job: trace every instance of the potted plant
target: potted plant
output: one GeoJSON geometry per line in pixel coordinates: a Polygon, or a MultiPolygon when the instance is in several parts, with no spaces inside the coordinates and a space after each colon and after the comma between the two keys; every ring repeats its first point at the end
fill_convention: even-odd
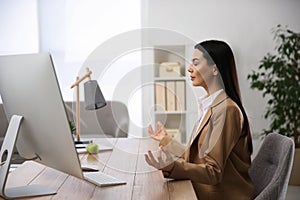
{"type": "MultiPolygon", "coordinates": [[[[270,124],[269,128],[263,130],[264,135],[273,132],[274,132],[291,137],[294,139],[296,149],[293,169],[300,169],[300,161],[296,160],[300,158],[300,99],[300,33],[295,32],[281,25],[277,25],[274,30],[274,38],[277,43],[276,49],[276,54],[267,53],[260,62],[260,64],[257,71],[253,71],[247,77],[250,82],[251,89],[257,89],[262,92],[262,96],[268,98],[267,102],[268,106],[266,111],[263,117],[270,119],[270,124]],[[299,166],[296,167],[297,162],[299,166]]],[[[298,175],[298,179],[296,184],[300,184],[300,175],[298,175]]],[[[293,182],[293,177],[291,177],[290,183],[293,182]]]]}
{"type": "Polygon", "coordinates": [[[75,138],[76,132],[75,134],[76,130],[76,126],[74,121],[70,120],[69,119],[69,124],[71,131],[73,139],[75,140],[75,138]]]}

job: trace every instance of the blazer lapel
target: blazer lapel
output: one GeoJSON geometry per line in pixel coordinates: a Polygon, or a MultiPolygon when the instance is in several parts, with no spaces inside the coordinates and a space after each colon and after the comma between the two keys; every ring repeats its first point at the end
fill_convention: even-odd
{"type": "Polygon", "coordinates": [[[213,108],[218,105],[222,102],[228,97],[224,91],[220,93],[213,102],[212,104],[205,115],[202,121],[200,126],[197,131],[194,137],[191,137],[188,144],[188,150],[186,152],[185,157],[188,162],[190,154],[190,149],[192,145],[195,141],[195,140],[202,131],[202,130],[204,127],[208,122],[212,114],[212,108],[213,108]],[[194,141],[191,141],[192,140],[194,141]]]}
{"type": "Polygon", "coordinates": [[[201,132],[205,125],[209,120],[211,115],[211,109],[208,109],[208,110],[203,119],[200,126],[195,134],[194,132],[192,133],[196,135],[191,136],[188,144],[188,148],[185,154],[185,160],[188,161],[189,161],[190,153],[190,149],[195,140],[201,132]]]}
{"type": "MultiPolygon", "coordinates": [[[[193,140],[200,134],[202,130],[209,120],[211,116],[212,112],[211,113],[211,108],[209,108],[202,121],[200,126],[196,132],[195,136],[192,138],[190,139],[193,140]]],[[[190,141],[190,145],[191,144],[195,141],[190,141]]]]}

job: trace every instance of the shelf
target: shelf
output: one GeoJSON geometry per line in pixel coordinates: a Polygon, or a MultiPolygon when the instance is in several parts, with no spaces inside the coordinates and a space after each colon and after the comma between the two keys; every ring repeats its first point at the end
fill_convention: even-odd
{"type": "Polygon", "coordinates": [[[159,115],[159,114],[163,115],[164,114],[170,115],[171,114],[175,114],[173,115],[178,114],[176,115],[180,114],[183,115],[187,113],[187,111],[155,111],[154,113],[159,115]]]}
{"type": "Polygon", "coordinates": [[[154,110],[154,117],[155,121],[160,121],[164,125],[166,129],[171,129],[176,130],[180,133],[179,137],[182,143],[186,141],[187,125],[187,114],[186,103],[185,103],[187,99],[186,94],[187,83],[186,70],[186,45],[167,45],[165,46],[155,46],[155,50],[153,54],[153,60],[155,64],[153,70],[153,77],[154,85],[158,88],[154,88],[154,101],[156,105],[159,105],[160,110],[154,110]],[[161,63],[171,63],[170,66],[175,67],[169,73],[178,72],[177,76],[172,76],[171,74],[167,74],[167,76],[161,76],[161,74],[166,74],[164,67],[161,63]],[[179,63],[179,68],[175,65],[171,65],[173,63],[179,63]],[[158,86],[155,84],[159,84],[161,86],[158,86]],[[177,108],[179,105],[179,109],[177,108]]]}
{"type": "MultiPolygon", "coordinates": [[[[155,49],[154,54],[154,63],[156,63],[154,71],[154,77],[159,78],[164,78],[159,76],[159,72],[160,64],[166,62],[175,62],[179,63],[180,67],[180,75],[181,75],[183,79],[186,75],[185,64],[186,66],[185,53],[185,46],[183,45],[172,45],[168,46],[155,46],[154,49],[155,49]]],[[[178,77],[173,77],[176,78],[180,78],[178,77]]]]}
{"type": "Polygon", "coordinates": [[[143,77],[145,82],[150,83],[148,87],[143,94],[143,99],[145,103],[145,110],[151,105],[151,115],[144,113],[145,119],[150,120],[153,126],[158,120],[164,125],[166,129],[177,130],[180,135],[180,142],[185,143],[189,137],[195,122],[197,119],[197,98],[195,98],[195,93],[191,83],[189,80],[189,74],[186,67],[189,66],[193,49],[193,44],[179,44],[174,41],[177,45],[168,45],[152,44],[153,46],[151,51],[144,52],[143,57],[143,63],[151,63],[150,66],[143,71],[143,77]],[[169,64],[168,68],[163,69],[169,64]],[[175,63],[179,63],[179,67],[175,63]],[[168,70],[172,67],[172,70],[168,70]],[[171,72],[169,74],[165,72],[171,72]]]}
{"type": "Polygon", "coordinates": [[[185,81],[186,79],[186,77],[156,77],[155,76],[154,81],[183,81],[181,80],[185,81]]]}

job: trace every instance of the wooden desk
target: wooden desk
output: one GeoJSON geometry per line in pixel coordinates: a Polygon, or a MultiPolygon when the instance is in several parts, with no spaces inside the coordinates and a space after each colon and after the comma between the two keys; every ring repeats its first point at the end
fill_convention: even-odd
{"type": "Polygon", "coordinates": [[[70,199],[74,200],[97,199],[135,199],[139,200],[144,199],[156,199],[160,200],[169,199],[186,199],[190,200],[197,199],[191,183],[189,180],[177,181],[164,179],[161,171],[155,169],[151,167],[145,162],[144,155],[148,150],[156,150],[158,144],[153,139],[137,139],[119,138],[117,139],[107,139],[95,140],[96,143],[114,146],[113,151],[103,151],[96,155],[80,154],[80,159],[82,164],[86,163],[98,165],[101,170],[120,179],[125,180],[127,184],[123,185],[104,187],[98,187],[88,182],[45,166],[33,161],[27,161],[9,175],[7,186],[10,187],[31,184],[43,184],[57,190],[57,194],[53,195],[26,199],[70,199]]]}

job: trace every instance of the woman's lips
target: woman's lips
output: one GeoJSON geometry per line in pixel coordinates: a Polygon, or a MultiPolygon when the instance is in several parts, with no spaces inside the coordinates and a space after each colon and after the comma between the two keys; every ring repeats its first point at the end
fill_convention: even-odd
{"type": "Polygon", "coordinates": [[[190,79],[193,81],[195,78],[196,77],[190,76],[190,79]]]}

